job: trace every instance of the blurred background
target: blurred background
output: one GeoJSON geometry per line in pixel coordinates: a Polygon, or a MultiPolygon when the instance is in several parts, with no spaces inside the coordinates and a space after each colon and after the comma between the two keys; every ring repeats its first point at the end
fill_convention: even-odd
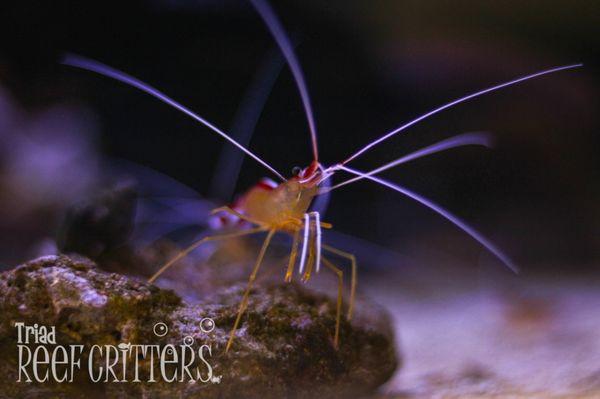
{"type": "MultiPolygon", "coordinates": [[[[592,1],[513,2],[327,1],[278,1],[273,4],[295,43],[310,89],[320,136],[320,149],[324,163],[338,162],[365,144],[414,117],[448,101],[499,82],[556,65],[584,62],[583,68],[547,76],[462,104],[415,126],[358,159],[353,166],[367,170],[420,147],[461,132],[488,131],[497,137],[494,151],[468,147],[432,156],[387,172],[384,176],[430,197],[473,224],[509,253],[526,271],[539,268],[565,274],[595,267],[600,253],[599,157],[598,70],[600,31],[600,6],[592,1]]],[[[243,1],[154,1],[119,3],[41,2],[12,2],[4,5],[0,54],[1,111],[0,212],[2,223],[1,262],[11,265],[31,257],[45,237],[52,237],[65,207],[100,187],[108,159],[126,159],[169,175],[207,197],[224,141],[197,123],[136,90],[97,75],[57,64],[62,52],[69,51],[99,60],[151,83],[222,128],[229,129],[245,91],[274,48],[274,42],[251,7],[243,1]]],[[[469,266],[492,260],[477,243],[435,214],[408,199],[365,181],[335,192],[326,216],[338,230],[369,240],[412,258],[427,250],[469,266]]],[[[284,173],[310,162],[308,133],[299,97],[287,68],[277,77],[249,147],[284,173]]],[[[268,172],[254,162],[245,159],[236,192],[243,191],[268,172]]],[[[219,204],[232,198],[213,198],[219,204]]]]}
{"type": "MultiPolygon", "coordinates": [[[[391,385],[415,391],[465,378],[474,385],[496,372],[513,382],[545,387],[548,381],[600,390],[599,350],[597,305],[600,250],[600,3],[592,1],[349,1],[272,1],[275,9],[295,43],[313,101],[323,164],[336,163],[377,137],[446,102],[500,82],[551,67],[581,62],[585,67],[543,77],[467,102],[426,120],[354,161],[353,167],[369,170],[433,142],[464,132],[485,131],[495,134],[495,149],[466,147],[431,156],[386,172],[383,176],[433,199],[480,230],[514,259],[523,271],[515,277],[467,235],[437,215],[406,198],[365,181],[334,191],[325,218],[339,231],[361,240],[346,245],[360,253],[362,288],[390,307],[399,324],[400,345],[406,352],[405,372],[391,385]],[[546,334],[558,325],[575,329],[533,338],[538,347],[520,333],[538,328],[546,334]],[[439,291],[451,286],[469,294],[440,302],[439,291]],[[538,370],[564,370],[564,361],[577,366],[575,379],[538,370]],[[509,324],[519,338],[492,335],[509,324]],[[431,365],[442,366],[449,375],[431,373],[431,365]],[[502,286],[503,300],[486,294],[502,286]],[[481,359],[495,359],[498,370],[481,359]]],[[[233,199],[214,182],[224,141],[196,122],[135,89],[91,73],[58,64],[64,51],[84,55],[125,71],[161,89],[226,131],[230,128],[248,87],[276,52],[272,38],[253,9],[243,0],[155,0],[122,2],[49,2],[15,1],[4,4],[1,14],[0,86],[0,263],[9,268],[34,256],[53,252],[68,210],[111,187],[120,178],[112,166],[126,161],[168,175],[218,205],[233,199]]],[[[299,96],[287,67],[275,79],[249,148],[288,175],[294,166],[306,166],[311,160],[308,131],[299,96]]],[[[253,161],[245,159],[235,190],[241,192],[269,173],[253,161]]]]}

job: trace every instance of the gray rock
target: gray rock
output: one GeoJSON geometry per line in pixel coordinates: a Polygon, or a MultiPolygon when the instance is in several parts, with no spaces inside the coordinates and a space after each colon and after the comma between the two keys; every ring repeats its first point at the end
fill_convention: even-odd
{"type": "MultiPolygon", "coordinates": [[[[387,314],[380,308],[363,300],[357,304],[357,316],[352,323],[344,321],[341,327],[341,342],[338,351],[333,347],[332,336],[335,324],[335,303],[326,296],[309,291],[299,285],[266,283],[256,287],[250,296],[249,304],[232,349],[226,354],[224,350],[244,289],[243,285],[221,288],[197,304],[188,304],[172,291],[161,289],[134,278],[102,271],[86,258],[52,256],[37,259],[0,275],[0,349],[3,356],[0,372],[4,380],[1,397],[129,397],[272,398],[329,398],[358,397],[371,393],[391,376],[398,364],[391,327],[387,314]],[[18,374],[15,321],[56,327],[56,340],[59,345],[85,345],[84,355],[89,353],[90,346],[123,343],[157,345],[182,345],[184,338],[191,340],[195,349],[203,344],[210,345],[211,351],[205,358],[213,369],[213,382],[165,382],[158,376],[156,382],[147,382],[150,368],[147,357],[138,356],[141,382],[132,382],[133,367],[127,367],[127,383],[92,383],[88,374],[86,359],[71,383],[31,383],[17,382],[18,374]],[[163,336],[155,332],[155,326],[161,322],[167,326],[169,332],[163,336]],[[201,321],[205,318],[213,319],[215,330],[202,328],[201,321]]],[[[208,369],[197,358],[194,363],[206,376],[208,369]]],[[[97,355],[92,363],[94,371],[103,364],[97,355]]],[[[122,374],[120,364],[115,367],[116,376],[122,374]]],[[[156,363],[153,369],[159,373],[156,363]]]]}

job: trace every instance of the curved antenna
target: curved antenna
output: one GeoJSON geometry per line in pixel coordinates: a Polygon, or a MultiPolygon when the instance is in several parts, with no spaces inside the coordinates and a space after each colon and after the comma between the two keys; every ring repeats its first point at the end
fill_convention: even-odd
{"type": "Polygon", "coordinates": [[[267,163],[252,152],[233,139],[224,132],[203,118],[158,90],[139,80],[125,73],[96,61],[78,55],[70,54],[65,54],[61,62],[62,64],[79,68],[97,73],[101,75],[109,77],[139,89],[169,105],[201,123],[221,136],[247,154],[284,181],[286,180],[283,176],[267,163]]]}
{"type": "MultiPolygon", "coordinates": [[[[251,82],[246,90],[235,114],[234,119],[229,131],[232,137],[244,146],[248,146],[268,98],[284,64],[283,56],[274,48],[268,52],[251,82]]],[[[211,183],[211,197],[228,200],[232,198],[242,165],[244,155],[230,146],[224,146],[219,157],[211,183]]]]}
{"type": "Polygon", "coordinates": [[[309,127],[311,136],[312,148],[314,160],[318,162],[318,149],[316,125],[315,126],[314,117],[305,79],[299,62],[293,50],[291,43],[273,10],[267,2],[262,0],[249,0],[253,5],[267,26],[268,29],[274,38],[286,59],[294,78],[301,97],[309,127]]]}
{"type": "Polygon", "coordinates": [[[445,218],[468,234],[493,254],[515,273],[518,273],[518,268],[511,259],[480,233],[439,205],[424,197],[412,191],[400,186],[374,176],[367,175],[366,173],[343,166],[340,169],[352,174],[365,178],[405,195],[414,200],[429,208],[445,218]]]}
{"type": "MultiPolygon", "coordinates": [[[[454,148],[470,145],[478,145],[490,148],[491,146],[492,138],[490,134],[482,133],[465,133],[444,140],[411,153],[371,171],[362,176],[357,176],[337,184],[330,188],[325,188],[326,191],[330,191],[346,185],[363,179],[394,167],[435,153],[440,152],[454,148]]],[[[332,169],[337,168],[334,165],[332,169]]]]}
{"type": "Polygon", "coordinates": [[[435,114],[453,106],[484,94],[498,90],[527,80],[548,74],[564,70],[576,68],[581,66],[584,64],[574,64],[572,65],[562,66],[546,70],[528,75],[503,83],[494,86],[460,98],[448,103],[422,115],[415,119],[393,130],[363,147],[355,153],[342,162],[342,166],[351,161],[367,151],[371,148],[384,141],[396,134],[417,123],[435,114]]]}

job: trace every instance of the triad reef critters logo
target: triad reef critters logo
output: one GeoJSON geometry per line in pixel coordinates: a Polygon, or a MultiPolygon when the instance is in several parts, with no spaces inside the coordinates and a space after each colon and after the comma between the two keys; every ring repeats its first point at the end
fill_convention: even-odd
{"type": "MultiPolygon", "coordinates": [[[[184,336],[180,344],[141,344],[124,342],[114,345],[108,344],[80,345],[60,345],[56,340],[56,326],[28,325],[22,322],[16,322],[18,358],[18,375],[17,382],[47,382],[70,383],[75,380],[78,373],[86,371],[90,381],[99,383],[116,382],[157,382],[220,383],[222,376],[215,376],[210,361],[212,354],[211,344],[199,342],[191,335],[184,336]]],[[[166,337],[169,331],[168,325],[163,322],[156,322],[152,329],[154,335],[158,338],[166,337]]],[[[201,333],[208,334],[214,330],[215,324],[211,318],[203,318],[199,324],[201,333]]]]}

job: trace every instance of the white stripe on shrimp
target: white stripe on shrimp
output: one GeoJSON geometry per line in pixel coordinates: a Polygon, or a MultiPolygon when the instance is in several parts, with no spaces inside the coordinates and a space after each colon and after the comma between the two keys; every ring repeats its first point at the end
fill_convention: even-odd
{"type": "Polygon", "coordinates": [[[316,230],[316,272],[318,273],[320,269],[321,247],[321,235],[320,214],[317,212],[312,212],[313,216],[314,215],[316,230]]]}
{"type": "Polygon", "coordinates": [[[308,214],[304,214],[304,228],[303,241],[302,250],[299,268],[299,274],[302,274],[304,269],[306,259],[308,242],[309,236],[309,225],[310,221],[309,216],[308,214]]]}

